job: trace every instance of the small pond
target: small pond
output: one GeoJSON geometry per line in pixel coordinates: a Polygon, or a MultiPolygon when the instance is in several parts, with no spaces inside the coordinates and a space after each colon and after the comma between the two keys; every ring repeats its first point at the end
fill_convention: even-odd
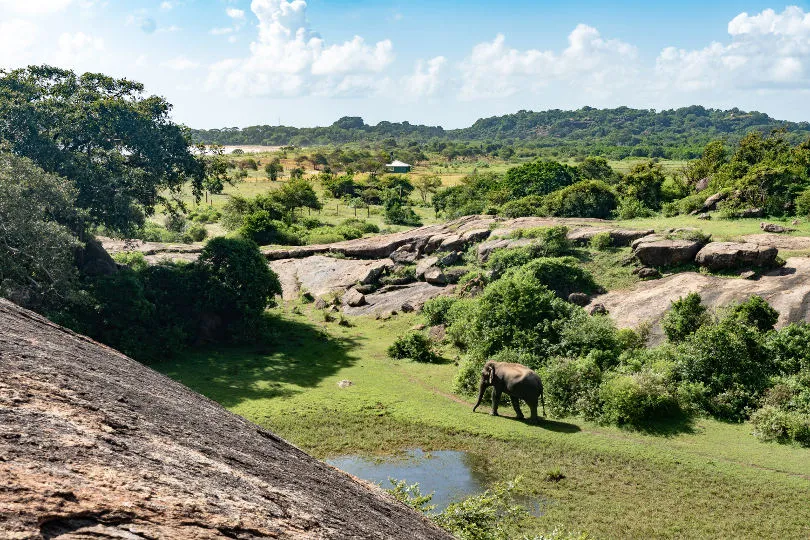
{"type": "MultiPolygon", "coordinates": [[[[417,482],[423,495],[433,493],[431,504],[436,505],[436,512],[445,509],[449,504],[486,490],[488,481],[479,458],[466,452],[445,450],[426,452],[416,448],[395,456],[378,457],[354,456],[337,457],[324,460],[329,464],[357,477],[377,484],[386,489],[393,487],[388,478],[407,481],[408,486],[417,482]]],[[[532,514],[537,515],[539,511],[538,502],[519,496],[516,501],[526,507],[532,514]]]]}

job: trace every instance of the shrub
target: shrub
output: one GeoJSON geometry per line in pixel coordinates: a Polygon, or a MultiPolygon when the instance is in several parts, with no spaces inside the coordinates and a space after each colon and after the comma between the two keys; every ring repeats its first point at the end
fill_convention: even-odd
{"type": "Polygon", "coordinates": [[[373,223],[367,222],[367,221],[355,218],[350,218],[343,221],[340,225],[353,228],[358,229],[364,234],[368,234],[373,233],[375,234],[380,232],[379,227],[373,223]]]}
{"type": "Polygon", "coordinates": [[[795,214],[798,216],[805,217],[810,216],[810,189],[806,189],[796,197],[794,202],[795,206],[795,214]]]}
{"type": "Polygon", "coordinates": [[[612,246],[612,240],[610,234],[607,232],[601,232],[594,235],[590,240],[590,248],[599,251],[604,251],[608,249],[612,246]]]}
{"type": "Polygon", "coordinates": [[[419,362],[432,362],[436,360],[438,356],[433,352],[431,342],[428,337],[421,333],[417,332],[410,332],[397,338],[391,346],[386,350],[390,358],[397,359],[410,359],[419,362]]]}
{"type": "Polygon", "coordinates": [[[474,300],[478,305],[472,325],[469,330],[472,343],[481,355],[489,356],[508,345],[514,348],[540,354],[546,353],[549,347],[558,343],[560,337],[559,322],[569,318],[575,307],[562,300],[546,287],[530,270],[518,271],[488,285],[480,297],[474,300]]]}
{"type": "Polygon", "coordinates": [[[706,307],[702,305],[700,295],[693,292],[672,302],[671,306],[669,310],[662,319],[661,326],[670,342],[677,343],[682,341],[698,330],[702,325],[706,324],[709,320],[706,307]]]}
{"type": "Polygon", "coordinates": [[[810,415],[806,415],[781,409],[770,405],[766,405],[752,414],[751,419],[755,436],[765,441],[787,442],[794,441],[804,446],[810,446],[810,415]]]}
{"type": "Polygon", "coordinates": [[[447,335],[455,346],[462,350],[467,350],[471,348],[474,343],[476,338],[476,334],[474,326],[480,307],[478,299],[468,298],[457,299],[448,310],[445,316],[447,327],[447,335]]]}
{"type": "Polygon", "coordinates": [[[447,296],[439,296],[429,300],[422,306],[422,313],[425,317],[427,324],[433,326],[447,323],[447,314],[450,309],[457,300],[456,298],[447,296]]]}
{"type": "Polygon", "coordinates": [[[580,267],[574,257],[542,257],[530,261],[515,271],[531,275],[563,299],[567,299],[572,292],[583,292],[590,293],[598,290],[598,286],[589,272],[580,267]]]}
{"type": "Polygon", "coordinates": [[[575,311],[573,316],[562,325],[560,345],[557,349],[561,355],[575,357],[590,355],[596,361],[601,369],[606,369],[615,365],[622,350],[615,324],[609,316],[590,316],[581,311],[575,311]]]}
{"type": "Polygon", "coordinates": [[[552,193],[545,198],[543,206],[543,212],[551,216],[568,217],[589,217],[607,219],[616,208],[618,203],[616,195],[611,187],[602,181],[586,180],[577,183],[552,193]]]}
{"type": "Polygon", "coordinates": [[[208,283],[205,295],[205,308],[220,314],[226,324],[255,321],[267,307],[275,304],[275,296],[281,294],[281,286],[277,275],[272,271],[255,243],[247,239],[218,237],[208,241],[195,265],[207,275],[208,283]]]}
{"type": "Polygon", "coordinates": [[[180,234],[171,231],[151,221],[146,221],[133,235],[134,238],[138,238],[150,242],[159,242],[164,243],[177,242],[181,240],[180,234]]]}
{"type": "Polygon", "coordinates": [[[767,344],[769,355],[777,370],[783,374],[793,374],[802,371],[810,371],[810,325],[802,322],[788,325],[777,332],[769,334],[767,344]]]}
{"type": "Polygon", "coordinates": [[[187,217],[192,221],[200,223],[215,223],[220,219],[221,213],[212,206],[209,205],[204,207],[202,206],[195,209],[187,217]]]}
{"type": "Polygon", "coordinates": [[[203,225],[197,224],[189,226],[185,233],[191,241],[196,242],[201,242],[207,237],[208,233],[206,229],[203,225]]]}
{"type": "Polygon", "coordinates": [[[599,394],[602,401],[602,420],[609,423],[639,427],[650,421],[671,416],[679,412],[678,403],[669,393],[658,377],[648,372],[643,372],[630,375],[618,375],[607,380],[600,389],[599,394]]]}
{"type": "Polygon", "coordinates": [[[762,332],[766,332],[774,329],[774,326],[778,320],[779,313],[774,309],[760,296],[754,295],[744,302],[733,307],[729,315],[736,318],[741,322],[751,326],[762,332]]]}
{"type": "Polygon", "coordinates": [[[164,225],[167,230],[173,232],[177,233],[181,233],[185,230],[187,223],[187,219],[184,215],[176,213],[172,213],[165,216],[164,221],[164,225]]]}
{"type": "Polygon", "coordinates": [[[549,411],[553,416],[562,417],[578,414],[584,414],[588,417],[593,410],[590,405],[598,394],[598,389],[602,379],[602,371],[592,357],[586,357],[575,359],[563,357],[558,357],[549,362],[543,372],[543,379],[546,403],[549,411]]]}
{"type": "Polygon", "coordinates": [[[143,253],[139,251],[134,251],[130,252],[120,252],[113,255],[113,259],[118,263],[125,265],[136,271],[141,271],[147,268],[148,264],[143,253]]]}
{"type": "Polygon", "coordinates": [[[639,200],[637,198],[628,196],[620,199],[613,215],[618,219],[625,220],[654,216],[654,212],[648,208],[639,200]]]}
{"type": "Polygon", "coordinates": [[[422,224],[421,220],[411,207],[398,201],[385,205],[384,212],[384,217],[385,223],[390,224],[417,226],[422,224]]]}
{"type": "Polygon", "coordinates": [[[485,492],[465,498],[460,502],[450,504],[443,512],[431,517],[434,522],[460,540],[471,540],[504,539],[509,537],[508,532],[519,523],[528,516],[528,512],[521,506],[515,504],[512,493],[519,480],[507,483],[497,483],[485,492]]]}
{"type": "Polygon", "coordinates": [[[540,215],[544,201],[543,197],[536,195],[530,195],[525,197],[505,203],[501,208],[499,214],[504,217],[511,218],[523,217],[540,215]]]}
{"type": "Polygon", "coordinates": [[[300,235],[292,228],[288,226],[283,222],[273,218],[270,212],[263,210],[258,210],[245,216],[243,220],[243,225],[238,231],[239,235],[252,241],[259,245],[277,244],[286,245],[300,245],[304,243],[300,235]]]}

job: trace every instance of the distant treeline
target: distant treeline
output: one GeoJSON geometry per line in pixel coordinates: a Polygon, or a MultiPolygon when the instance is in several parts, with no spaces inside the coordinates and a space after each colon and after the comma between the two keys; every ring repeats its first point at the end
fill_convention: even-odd
{"type": "Polygon", "coordinates": [[[354,143],[369,144],[391,150],[416,142],[427,150],[442,153],[448,142],[454,149],[463,148],[450,157],[492,154],[495,149],[510,148],[509,154],[533,156],[541,155],[562,157],[571,156],[599,155],[614,159],[633,157],[692,159],[699,157],[706,143],[721,138],[734,144],[748,132],[757,131],[766,134],[775,129],[785,129],[790,142],[797,143],[810,137],[810,123],[779,121],[759,112],[752,111],[708,109],[700,105],[661,111],[622,107],[611,109],[583,108],[575,111],[551,110],[539,112],[523,111],[508,115],[480,119],[468,128],[448,130],[438,126],[413,125],[409,123],[381,122],[374,126],[367,125],[360,117],[344,117],[327,127],[299,128],[284,126],[258,126],[191,131],[194,140],[205,144],[239,145],[285,145],[306,146],[339,145],[354,143]]]}

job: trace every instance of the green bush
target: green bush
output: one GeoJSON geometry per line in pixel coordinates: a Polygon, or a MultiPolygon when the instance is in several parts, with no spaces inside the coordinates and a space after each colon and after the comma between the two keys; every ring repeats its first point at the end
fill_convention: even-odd
{"type": "Polygon", "coordinates": [[[803,322],[788,325],[777,332],[769,333],[767,344],[769,355],[777,371],[786,375],[794,374],[803,371],[810,372],[810,325],[803,322]]]}
{"type": "Polygon", "coordinates": [[[476,334],[474,326],[480,307],[479,302],[477,298],[461,298],[456,301],[448,310],[445,316],[446,324],[448,325],[446,333],[453,344],[460,349],[465,351],[470,349],[475,344],[476,334]]]}
{"type": "Polygon", "coordinates": [[[590,240],[589,244],[591,249],[599,251],[604,251],[608,249],[612,246],[612,240],[609,232],[601,232],[594,235],[590,240]]]}
{"type": "Polygon", "coordinates": [[[754,295],[746,301],[735,306],[731,310],[730,315],[744,324],[752,326],[761,332],[766,332],[774,329],[775,324],[778,321],[779,313],[774,309],[760,296],[754,295]]]}
{"type": "Polygon", "coordinates": [[[271,213],[265,210],[258,210],[243,217],[243,226],[238,231],[239,235],[254,242],[259,245],[277,244],[284,245],[300,245],[305,243],[300,234],[294,229],[282,222],[273,218],[271,213]]]}
{"type": "Polygon", "coordinates": [[[557,349],[562,356],[579,357],[589,355],[597,362],[600,368],[604,370],[616,365],[622,349],[617,328],[611,317],[602,315],[590,316],[580,309],[574,312],[571,318],[562,325],[561,340],[557,349]]]}
{"type": "Polygon", "coordinates": [[[578,265],[577,260],[572,257],[541,257],[531,261],[514,271],[532,276],[547,287],[562,299],[567,299],[570,294],[576,292],[592,293],[599,289],[591,274],[578,265]]]}
{"type": "Polygon", "coordinates": [[[500,207],[499,215],[509,218],[523,217],[540,215],[544,201],[543,197],[536,195],[531,195],[519,199],[510,201],[500,207]]]}
{"type": "Polygon", "coordinates": [[[428,337],[421,333],[417,332],[410,332],[397,338],[391,346],[386,350],[390,358],[397,359],[410,359],[419,362],[424,362],[429,363],[434,361],[438,358],[432,349],[432,344],[428,337]]]}
{"type": "Polygon", "coordinates": [[[125,265],[136,271],[141,271],[147,268],[148,264],[143,253],[139,251],[134,251],[130,252],[124,251],[126,252],[120,252],[113,255],[113,259],[118,263],[125,265]]]}
{"type": "Polygon", "coordinates": [[[151,221],[147,221],[133,234],[133,238],[137,238],[149,242],[155,242],[168,243],[181,241],[181,236],[179,233],[173,232],[151,221]]]}
{"type": "Polygon", "coordinates": [[[585,357],[574,359],[563,357],[558,357],[551,360],[542,372],[543,378],[546,403],[549,411],[554,417],[562,417],[579,414],[592,418],[595,412],[592,404],[598,400],[598,392],[602,377],[602,371],[592,357],[585,357]]]}
{"type": "Polygon", "coordinates": [[[804,217],[810,216],[810,189],[806,189],[799,194],[795,199],[794,203],[795,205],[795,215],[799,216],[804,217]]]}
{"type": "Polygon", "coordinates": [[[542,355],[551,347],[559,343],[561,322],[570,317],[576,307],[561,299],[534,275],[531,267],[526,270],[520,269],[488,285],[480,296],[474,300],[478,305],[471,327],[465,331],[469,344],[475,348],[481,356],[490,356],[506,346],[542,355]]]}
{"type": "Polygon", "coordinates": [[[514,482],[498,483],[482,493],[468,497],[459,502],[450,504],[442,513],[430,517],[436,524],[460,540],[500,540],[509,538],[509,532],[519,523],[528,517],[528,512],[521,506],[516,504],[512,494],[518,480],[514,482]]]}
{"type": "Polygon", "coordinates": [[[680,412],[677,400],[671,396],[659,378],[653,374],[645,372],[628,375],[617,375],[607,380],[601,387],[599,393],[602,403],[602,420],[608,423],[640,427],[651,421],[676,415],[680,412]]]}
{"type": "Polygon", "coordinates": [[[698,330],[703,325],[710,321],[707,312],[706,307],[702,305],[700,295],[693,292],[672,302],[670,308],[661,321],[661,326],[670,342],[677,343],[681,342],[698,330]]]}
{"type": "Polygon", "coordinates": [[[363,220],[355,218],[350,218],[343,221],[340,225],[353,228],[358,229],[364,234],[375,234],[380,232],[379,227],[373,223],[363,220]]]}
{"type": "Polygon", "coordinates": [[[187,235],[190,240],[194,242],[200,242],[206,239],[208,234],[207,229],[202,225],[198,224],[194,224],[189,226],[184,234],[187,235]]]}
{"type": "Polygon", "coordinates": [[[648,217],[652,217],[654,213],[651,209],[647,208],[638,198],[628,196],[620,199],[613,215],[618,219],[625,220],[648,217]]]}
{"type": "Polygon", "coordinates": [[[786,442],[795,442],[803,446],[810,446],[810,415],[801,414],[796,412],[788,411],[773,406],[767,405],[751,414],[751,419],[755,436],[765,441],[786,442]]]}
{"type": "Polygon", "coordinates": [[[384,221],[388,224],[392,224],[414,226],[418,226],[422,224],[421,220],[419,217],[410,206],[398,201],[385,205],[384,210],[384,221]]]}
{"type": "Polygon", "coordinates": [[[212,206],[209,205],[205,207],[201,206],[189,213],[188,218],[192,221],[205,224],[217,222],[221,217],[221,213],[212,206]]]}
{"type": "Polygon", "coordinates": [[[433,326],[446,323],[449,310],[457,300],[456,298],[447,296],[439,296],[429,300],[422,306],[422,313],[426,320],[427,324],[433,326]]]}
{"type": "Polygon", "coordinates": [[[177,213],[173,213],[165,216],[164,221],[164,225],[167,230],[173,232],[177,233],[181,233],[185,230],[187,223],[187,219],[184,215],[177,213]]]}
{"type": "Polygon", "coordinates": [[[616,208],[618,203],[616,195],[612,188],[602,181],[586,180],[566,187],[552,193],[545,198],[543,204],[543,213],[553,216],[564,217],[587,217],[608,219],[616,208]]]}

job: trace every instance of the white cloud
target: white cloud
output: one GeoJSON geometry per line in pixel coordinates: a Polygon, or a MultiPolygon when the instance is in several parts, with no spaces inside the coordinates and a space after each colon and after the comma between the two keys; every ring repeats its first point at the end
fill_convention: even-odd
{"type": "Polygon", "coordinates": [[[156,22],[153,18],[146,15],[141,12],[128,15],[126,19],[126,26],[136,26],[141,29],[145,33],[150,34],[154,33],[157,28],[156,22]]]}
{"type": "Polygon", "coordinates": [[[226,11],[227,16],[233,19],[243,20],[245,17],[245,13],[243,10],[234,8],[227,8],[226,11]]]}
{"type": "Polygon", "coordinates": [[[507,47],[504,36],[500,34],[491,42],[480,43],[473,48],[470,55],[460,64],[462,75],[461,98],[474,99],[509,96],[525,90],[536,91],[553,83],[562,83],[573,85],[586,92],[601,93],[606,92],[606,87],[624,83],[637,71],[637,52],[635,47],[619,40],[604,40],[595,28],[580,23],[568,36],[568,46],[560,52],[532,49],[521,51],[507,47]]]}
{"type": "Polygon", "coordinates": [[[161,66],[174,70],[179,71],[183,71],[195,69],[200,66],[200,62],[193,61],[184,56],[181,55],[161,63],[161,66]]]}
{"type": "Polygon", "coordinates": [[[28,21],[20,19],[11,19],[0,23],[0,68],[16,68],[26,64],[32,60],[32,54],[34,46],[38,43],[40,36],[40,29],[34,24],[28,21]]]}
{"type": "Polygon", "coordinates": [[[663,50],[658,57],[655,68],[659,86],[684,91],[722,91],[748,89],[794,88],[807,85],[810,80],[807,69],[810,64],[810,14],[795,6],[791,6],[778,13],[769,8],[753,16],[742,12],[728,23],[728,33],[732,39],[726,44],[714,42],[702,49],[688,50],[669,47],[663,50]]]}
{"type": "Polygon", "coordinates": [[[62,11],[68,7],[74,0],[0,0],[0,12],[27,15],[48,15],[62,11]]]}
{"type": "Polygon", "coordinates": [[[295,96],[307,94],[330,95],[359,95],[376,92],[380,84],[375,77],[393,61],[392,43],[387,39],[372,45],[366,43],[360,35],[344,43],[327,46],[322,38],[310,29],[306,15],[307,3],[303,0],[252,0],[251,9],[258,19],[258,38],[250,44],[250,54],[247,58],[225,60],[210,66],[208,88],[223,88],[231,95],[260,95],[295,96]]]}
{"type": "Polygon", "coordinates": [[[160,9],[165,10],[170,10],[174,8],[174,4],[172,2],[168,1],[163,1],[160,6],[160,9]]]}
{"type": "Polygon", "coordinates": [[[407,95],[414,98],[430,96],[435,94],[440,87],[442,82],[441,78],[443,69],[447,63],[447,59],[443,56],[439,56],[426,61],[418,60],[414,73],[404,78],[403,85],[407,91],[407,95]]]}
{"type": "Polygon", "coordinates": [[[231,27],[220,27],[218,28],[213,28],[208,32],[212,35],[225,35],[230,34],[234,32],[234,29],[231,27]]]}

